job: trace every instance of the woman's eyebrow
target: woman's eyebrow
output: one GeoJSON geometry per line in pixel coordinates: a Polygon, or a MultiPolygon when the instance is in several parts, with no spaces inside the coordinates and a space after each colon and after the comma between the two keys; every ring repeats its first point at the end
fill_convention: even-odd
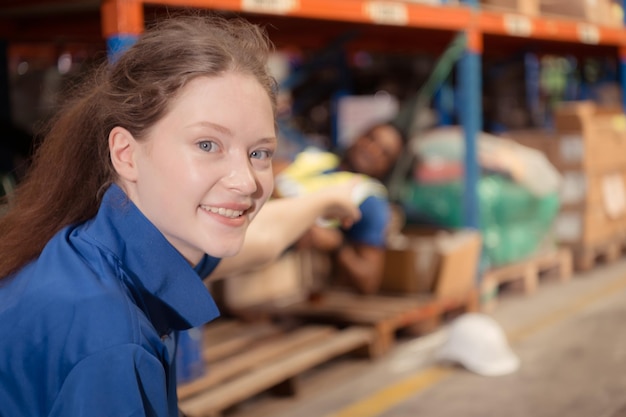
{"type": "Polygon", "coordinates": [[[275,144],[279,141],[278,140],[275,136],[272,136],[268,137],[260,138],[259,143],[264,143],[275,144]]]}
{"type": "Polygon", "coordinates": [[[232,136],[232,131],[228,128],[222,125],[218,124],[208,121],[200,121],[186,126],[187,127],[207,127],[214,130],[227,135],[232,136]]]}

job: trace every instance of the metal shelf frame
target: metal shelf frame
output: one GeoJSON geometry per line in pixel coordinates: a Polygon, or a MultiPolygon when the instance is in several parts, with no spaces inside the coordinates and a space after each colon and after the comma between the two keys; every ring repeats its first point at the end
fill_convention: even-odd
{"type": "MultiPolygon", "coordinates": [[[[626,27],[607,27],[564,18],[531,17],[517,13],[505,13],[480,9],[478,0],[462,0],[460,5],[443,4],[438,6],[391,0],[173,0],[103,0],[101,8],[102,29],[111,57],[131,45],[144,28],[144,6],[168,6],[188,8],[201,8],[269,16],[302,17],[312,19],[380,25],[389,25],[454,32],[465,31],[468,38],[467,50],[457,66],[459,85],[458,93],[460,98],[459,117],[465,133],[465,150],[464,221],[466,227],[479,228],[480,211],[477,190],[479,171],[477,160],[476,137],[483,127],[481,93],[481,73],[484,35],[526,39],[536,41],[554,41],[568,43],[574,48],[578,45],[599,45],[617,47],[620,63],[621,85],[626,86],[626,27]]],[[[626,109],[626,90],[623,86],[623,104],[626,109]]]]}

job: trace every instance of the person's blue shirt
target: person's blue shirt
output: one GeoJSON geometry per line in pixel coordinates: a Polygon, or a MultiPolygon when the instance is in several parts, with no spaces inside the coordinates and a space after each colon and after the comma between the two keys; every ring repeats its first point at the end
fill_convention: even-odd
{"type": "Polygon", "coordinates": [[[389,202],[386,198],[379,196],[368,196],[359,206],[361,213],[361,218],[350,228],[345,231],[346,236],[349,241],[376,247],[385,247],[386,243],[386,233],[391,215],[391,210],[389,202]]]}
{"type": "Polygon", "coordinates": [[[218,264],[220,259],[205,257],[196,271],[135,206],[118,186],[112,185],[105,194],[97,216],[88,222],[63,229],[50,240],[39,257],[12,276],[0,281],[0,417],[40,416],[77,417],[177,416],[176,379],[171,341],[176,339],[177,332],[201,325],[217,317],[220,313],[201,279],[218,264]]]}

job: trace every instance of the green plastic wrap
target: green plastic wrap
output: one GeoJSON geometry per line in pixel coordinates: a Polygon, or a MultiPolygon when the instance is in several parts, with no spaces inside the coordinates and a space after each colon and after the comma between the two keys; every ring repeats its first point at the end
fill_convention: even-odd
{"type": "MultiPolygon", "coordinates": [[[[480,217],[480,229],[483,235],[485,255],[490,266],[497,266],[523,259],[533,254],[545,240],[559,209],[559,197],[557,192],[541,197],[531,194],[528,190],[511,180],[501,175],[484,175],[478,183],[478,190],[480,217]]],[[[451,229],[463,227],[463,184],[459,181],[436,184],[428,184],[408,183],[404,188],[401,202],[407,214],[408,223],[432,224],[451,229]]]]}

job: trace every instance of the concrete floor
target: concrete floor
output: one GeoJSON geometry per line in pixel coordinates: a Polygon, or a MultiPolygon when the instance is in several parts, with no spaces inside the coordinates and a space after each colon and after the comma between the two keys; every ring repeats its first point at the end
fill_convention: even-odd
{"type": "Polygon", "coordinates": [[[446,337],[447,326],[430,335],[401,341],[391,353],[375,361],[343,357],[302,376],[300,394],[294,398],[256,397],[228,412],[229,417],[408,417],[422,416],[435,417],[626,417],[626,276],[626,259],[575,277],[567,283],[542,282],[537,293],[527,296],[511,293],[502,297],[492,315],[506,332],[512,347],[521,360],[521,368],[514,374],[498,377],[482,377],[460,368],[437,363],[433,356],[446,337]]]}

